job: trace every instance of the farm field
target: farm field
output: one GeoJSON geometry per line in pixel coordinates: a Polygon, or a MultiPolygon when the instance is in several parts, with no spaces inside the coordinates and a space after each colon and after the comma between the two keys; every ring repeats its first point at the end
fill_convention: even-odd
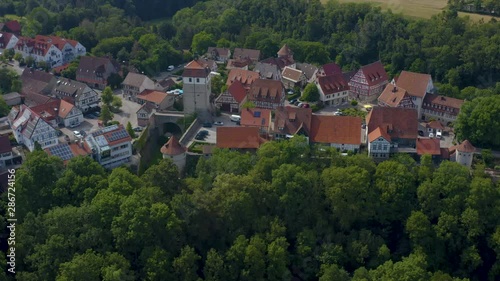
{"type": "MultiPolygon", "coordinates": [[[[434,15],[439,13],[445,8],[447,4],[447,0],[338,0],[341,2],[346,3],[350,2],[355,3],[371,2],[380,7],[384,10],[391,9],[395,13],[402,13],[410,17],[419,18],[429,18],[434,15]]],[[[488,21],[493,17],[483,15],[458,12],[462,16],[469,16],[472,20],[477,21],[484,18],[484,21],[488,21]]],[[[326,3],[329,0],[321,0],[326,3]]]]}

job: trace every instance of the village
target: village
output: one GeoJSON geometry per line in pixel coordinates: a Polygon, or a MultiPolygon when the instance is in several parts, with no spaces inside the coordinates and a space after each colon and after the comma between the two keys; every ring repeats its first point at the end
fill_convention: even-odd
{"type": "Polygon", "coordinates": [[[464,100],[439,95],[429,74],[403,71],[397,77],[389,77],[379,60],[347,72],[334,62],[319,66],[294,61],[293,51],[285,44],[274,57],[262,58],[259,50],[237,48],[233,49],[210,47],[205,54],[184,65],[170,67],[164,78],[159,80],[131,70],[125,75],[120,63],[110,58],[86,56],[86,49],[78,42],[53,36],[39,36],[28,38],[17,36],[19,27],[14,23],[7,23],[0,35],[0,52],[10,51],[48,66],[56,75],[39,68],[27,67],[21,70],[22,91],[4,95],[5,100],[12,109],[7,118],[0,120],[2,127],[0,168],[20,164],[22,157],[22,149],[11,146],[12,135],[16,143],[33,152],[38,145],[48,153],[67,161],[79,155],[89,155],[106,168],[140,162],[141,149],[134,149],[134,143],[141,139],[165,137],[168,141],[159,148],[163,158],[171,158],[181,171],[185,167],[187,155],[209,156],[214,148],[255,151],[267,141],[289,139],[297,135],[305,136],[307,143],[335,148],[344,153],[366,153],[378,162],[398,153],[407,153],[417,159],[428,153],[436,163],[445,160],[453,160],[470,167],[476,149],[468,140],[458,143],[454,141],[453,126],[464,100]],[[121,111],[115,114],[111,125],[99,121],[102,91],[108,86],[109,77],[116,74],[124,76],[120,89],[114,90],[114,95],[121,100],[121,111]],[[75,58],[79,59],[75,80],[58,76],[75,58]],[[220,92],[213,92],[212,80],[226,78],[220,92]],[[192,123],[182,126],[171,120],[192,119],[192,123]],[[316,98],[303,98],[306,91],[315,92],[316,98]],[[126,128],[129,123],[134,131],[126,128]]]}

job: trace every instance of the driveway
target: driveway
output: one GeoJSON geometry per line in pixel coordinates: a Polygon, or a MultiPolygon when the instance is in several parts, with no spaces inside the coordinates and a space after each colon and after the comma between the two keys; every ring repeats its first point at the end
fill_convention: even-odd
{"type": "Polygon", "coordinates": [[[136,112],[140,109],[141,105],[123,98],[123,96],[121,93],[116,95],[122,99],[122,104],[121,111],[118,113],[114,113],[114,117],[113,120],[117,121],[126,126],[128,122],[130,122],[133,128],[138,126],[137,125],[137,117],[136,112]]]}
{"type": "MultiPolygon", "coordinates": [[[[198,141],[201,142],[206,142],[212,144],[216,144],[216,132],[218,127],[232,127],[239,126],[235,124],[237,123],[230,120],[230,115],[228,114],[223,113],[220,117],[214,117],[214,122],[218,121],[223,122],[223,126],[216,126],[214,125],[210,128],[206,128],[202,127],[196,132],[198,133],[199,131],[206,130],[209,132],[208,136],[202,141],[198,141]]],[[[193,142],[193,141],[197,141],[199,140],[195,140],[193,135],[193,139],[189,141],[187,146],[189,147],[193,142]]]]}

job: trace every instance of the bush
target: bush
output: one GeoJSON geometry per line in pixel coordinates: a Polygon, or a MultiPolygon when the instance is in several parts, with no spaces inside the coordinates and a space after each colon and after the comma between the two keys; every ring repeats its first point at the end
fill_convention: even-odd
{"type": "Polygon", "coordinates": [[[493,168],[496,170],[500,170],[500,165],[497,165],[493,168]]]}
{"type": "Polygon", "coordinates": [[[315,112],[320,110],[324,108],[324,105],[322,104],[313,104],[311,107],[312,111],[315,112]]]}
{"type": "Polygon", "coordinates": [[[358,101],[354,100],[352,100],[350,104],[352,105],[350,106],[357,106],[358,105],[358,101]]]}

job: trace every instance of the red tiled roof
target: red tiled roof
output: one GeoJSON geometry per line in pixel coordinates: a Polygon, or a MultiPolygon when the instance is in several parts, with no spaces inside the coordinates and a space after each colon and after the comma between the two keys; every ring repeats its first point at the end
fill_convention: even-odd
{"type": "Polygon", "coordinates": [[[450,149],[456,150],[460,152],[462,152],[471,153],[476,151],[476,148],[467,140],[465,140],[460,144],[451,148],[450,149]]]}
{"type": "Polygon", "coordinates": [[[70,148],[70,149],[75,157],[80,156],[87,156],[92,153],[91,149],[90,148],[86,142],[84,142],[81,147],[79,144],[75,143],[73,143],[69,144],[70,148]]]}
{"type": "Polygon", "coordinates": [[[378,127],[370,133],[368,135],[368,142],[372,143],[371,142],[381,137],[382,137],[389,142],[391,142],[391,137],[380,127],[378,127]]]}
{"type": "Polygon", "coordinates": [[[178,155],[184,153],[185,153],[186,149],[180,145],[179,141],[178,140],[175,136],[171,136],[167,143],[161,147],[161,153],[164,154],[172,156],[178,155]]]}
{"type": "Polygon", "coordinates": [[[258,61],[260,58],[260,50],[250,49],[239,48],[235,48],[233,54],[233,58],[248,58],[254,61],[258,61]]]}
{"type": "Polygon", "coordinates": [[[321,143],[349,144],[360,145],[361,141],[361,124],[362,120],[360,117],[344,116],[320,115],[313,115],[311,121],[311,129],[310,138],[312,142],[321,143]]]}
{"type": "Polygon", "coordinates": [[[219,56],[223,56],[227,57],[229,54],[229,49],[225,48],[209,47],[208,49],[208,53],[214,52],[219,56]]]}
{"type": "Polygon", "coordinates": [[[410,95],[418,97],[423,98],[427,91],[427,87],[431,79],[431,75],[406,71],[402,71],[398,78],[396,82],[397,86],[401,87],[407,90],[410,95]]]}
{"type": "MultiPolygon", "coordinates": [[[[424,99],[423,103],[426,104],[432,104],[444,106],[457,109],[460,109],[464,101],[459,99],[432,94],[427,94],[424,99]]],[[[429,106],[424,105],[423,107],[426,108],[432,108],[432,110],[438,110],[437,108],[433,108],[429,106]]]]}
{"type": "Polygon", "coordinates": [[[0,154],[10,152],[12,151],[12,147],[10,143],[9,137],[6,135],[4,136],[0,136],[0,154]]]}
{"type": "Polygon", "coordinates": [[[391,107],[397,107],[400,103],[408,94],[406,90],[405,89],[389,83],[385,88],[381,95],[377,98],[379,102],[391,107]]]}
{"type": "Polygon", "coordinates": [[[74,104],[71,103],[65,100],[61,100],[59,106],[59,111],[58,109],[59,115],[59,117],[63,118],[63,119],[67,117],[67,116],[71,111],[74,107],[74,104]]]}
{"type": "Polygon", "coordinates": [[[342,68],[341,70],[340,66],[335,63],[329,63],[322,66],[322,71],[323,69],[324,75],[326,75],[341,74],[342,72],[342,68]]]}
{"type": "Polygon", "coordinates": [[[259,148],[261,144],[266,141],[259,136],[259,127],[218,127],[216,137],[216,146],[219,148],[251,149],[255,149],[259,148]]]}
{"type": "Polygon", "coordinates": [[[322,92],[326,95],[327,95],[340,92],[349,90],[349,88],[348,81],[345,80],[343,75],[340,73],[341,74],[336,74],[325,76],[319,77],[317,81],[317,82],[321,88],[322,92]]]}
{"type": "Polygon", "coordinates": [[[366,118],[368,133],[370,133],[379,127],[386,131],[391,138],[412,139],[416,139],[418,136],[418,125],[417,110],[405,108],[381,107],[377,106],[372,108],[372,109],[366,118]]]}
{"type": "Polygon", "coordinates": [[[433,121],[432,121],[426,124],[426,127],[429,128],[435,129],[444,130],[444,126],[442,125],[440,121],[435,120],[433,121]]]}
{"type": "Polygon", "coordinates": [[[312,108],[304,108],[292,107],[288,106],[286,107],[278,107],[275,111],[274,131],[283,134],[288,134],[293,135],[297,133],[302,128],[308,136],[310,132],[312,113],[312,108]]]}
{"type": "Polygon", "coordinates": [[[32,112],[36,113],[38,115],[44,119],[45,121],[49,122],[56,119],[56,118],[59,114],[58,113],[60,102],[60,100],[55,100],[50,102],[32,107],[30,108],[32,112]]]}
{"type": "Polygon", "coordinates": [[[226,67],[227,69],[236,68],[243,68],[248,66],[252,64],[252,62],[250,59],[246,58],[237,58],[235,59],[229,59],[226,67]]]}
{"type": "Polygon", "coordinates": [[[202,66],[198,61],[193,60],[185,66],[182,76],[185,77],[201,78],[205,78],[209,75],[210,71],[211,70],[207,67],[202,66]]]}
{"type": "Polygon", "coordinates": [[[296,83],[300,81],[300,79],[303,74],[303,72],[302,71],[286,66],[288,67],[285,67],[282,73],[282,77],[292,81],[296,83]]]}
{"type": "Polygon", "coordinates": [[[245,99],[246,95],[247,95],[246,90],[243,85],[239,80],[236,80],[229,86],[227,91],[231,94],[236,101],[236,102],[240,103],[245,99]]]}
{"type": "Polygon", "coordinates": [[[69,63],[67,64],[53,68],[54,73],[60,73],[66,69],[71,65],[69,63]]]}
{"type": "Polygon", "coordinates": [[[287,44],[284,44],[280,50],[279,50],[277,54],[279,55],[277,56],[288,56],[293,55],[293,51],[291,50],[287,44]]]}
{"type": "Polygon", "coordinates": [[[52,36],[36,35],[35,38],[36,41],[45,42],[50,43],[57,47],[59,50],[63,51],[65,44],[67,43],[74,47],[78,44],[78,42],[74,40],[66,39],[56,36],[52,36]]]}
{"type": "Polygon", "coordinates": [[[154,90],[150,90],[146,89],[137,96],[137,98],[157,104],[161,104],[164,100],[166,98],[170,95],[169,94],[162,92],[154,90]]]}
{"type": "Polygon", "coordinates": [[[242,109],[241,114],[241,120],[240,122],[241,126],[248,126],[265,127],[269,127],[271,119],[271,110],[267,109],[254,108],[248,109],[242,109]]]}
{"type": "Polygon", "coordinates": [[[118,124],[118,128],[109,132],[101,133],[101,135],[103,135],[108,143],[109,146],[114,146],[114,145],[126,142],[133,140],[132,139],[128,133],[127,134],[123,134],[125,137],[118,139],[116,139],[112,137],[114,132],[116,132],[122,130],[126,132],[124,127],[122,124],[118,124]],[[114,139],[113,141],[111,140],[114,139]]]}
{"type": "Polygon", "coordinates": [[[435,138],[418,138],[416,142],[416,150],[418,155],[430,154],[431,155],[441,155],[440,142],[440,140],[435,138]]]}
{"type": "Polygon", "coordinates": [[[229,86],[236,80],[240,81],[243,85],[245,87],[250,87],[253,82],[259,78],[259,73],[252,71],[241,69],[234,68],[236,69],[230,69],[226,83],[229,86]]]}
{"type": "Polygon", "coordinates": [[[11,32],[16,33],[20,33],[22,28],[19,22],[15,20],[12,20],[5,23],[5,27],[7,27],[11,32]]]}
{"type": "Polygon", "coordinates": [[[252,85],[248,96],[249,100],[261,101],[265,101],[277,103],[280,103],[283,93],[283,85],[281,81],[265,79],[257,79],[252,85]]]}
{"type": "Polygon", "coordinates": [[[384,68],[384,67],[380,61],[375,62],[361,67],[360,71],[362,71],[364,75],[369,86],[372,86],[377,85],[383,82],[388,80],[388,76],[384,68]]]}

